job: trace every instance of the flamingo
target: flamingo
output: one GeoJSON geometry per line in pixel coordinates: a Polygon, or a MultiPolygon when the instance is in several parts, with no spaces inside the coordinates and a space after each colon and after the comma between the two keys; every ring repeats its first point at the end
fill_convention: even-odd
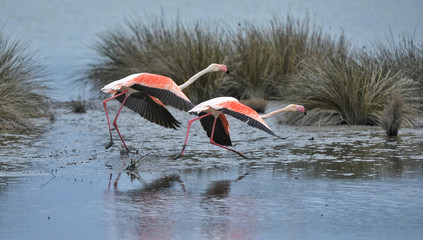
{"type": "Polygon", "coordinates": [[[225,146],[232,146],[230,138],[228,121],[225,116],[226,114],[245,122],[249,125],[264,131],[274,136],[278,137],[263,120],[283,112],[294,112],[299,111],[306,114],[305,106],[292,104],[280,109],[264,115],[259,115],[256,111],[241,103],[236,99],[232,97],[217,97],[219,98],[214,98],[196,105],[196,106],[187,112],[199,115],[198,117],[188,121],[188,125],[186,137],[181,153],[174,158],[176,159],[184,155],[184,153],[187,143],[191,125],[194,121],[208,118],[208,121],[202,121],[203,128],[207,131],[207,134],[210,139],[210,143],[236,153],[242,157],[247,158],[244,154],[225,146]],[[207,127],[207,125],[212,125],[212,127],[207,127]]]}
{"type": "Polygon", "coordinates": [[[129,152],[128,148],[117,126],[117,120],[123,106],[127,107],[149,121],[167,128],[171,128],[176,129],[180,124],[167,109],[163,103],[164,102],[180,110],[187,111],[195,106],[182,91],[204,74],[211,72],[223,71],[229,74],[229,71],[226,65],[213,63],[206,68],[196,74],[183,84],[179,86],[170,78],[165,76],[149,73],[141,73],[133,74],[104,86],[101,90],[106,93],[112,93],[111,97],[104,100],[103,105],[105,110],[110,136],[110,141],[105,147],[106,150],[113,145],[113,141],[111,127],[107,109],[107,102],[113,99],[117,99],[121,104],[113,122],[113,124],[127,152],[129,152]]]}

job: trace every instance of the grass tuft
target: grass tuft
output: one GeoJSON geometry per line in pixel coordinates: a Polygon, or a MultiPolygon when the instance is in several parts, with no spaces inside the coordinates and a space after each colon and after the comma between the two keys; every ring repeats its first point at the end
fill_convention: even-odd
{"type": "Polygon", "coordinates": [[[402,99],[399,95],[395,94],[394,94],[389,104],[387,104],[383,113],[380,120],[382,128],[384,129],[387,135],[391,137],[393,136],[397,136],[402,120],[402,114],[404,103],[402,99]]]}
{"type": "Polygon", "coordinates": [[[87,109],[87,106],[86,101],[82,100],[78,99],[80,100],[73,100],[70,102],[70,106],[73,112],[76,113],[86,113],[87,109]]]}
{"type": "Polygon", "coordinates": [[[414,90],[414,82],[408,78],[400,71],[385,71],[383,66],[363,60],[363,61],[350,58],[338,57],[333,57],[321,62],[309,62],[303,71],[292,79],[292,88],[300,89],[295,96],[308,110],[308,115],[301,120],[301,124],[310,125],[328,125],[339,124],[362,125],[378,125],[380,117],[384,109],[385,104],[391,97],[394,92],[398,93],[408,105],[404,110],[404,121],[407,126],[412,126],[416,115],[415,107],[411,103],[415,102],[415,96],[411,94],[414,90]]]}
{"type": "Polygon", "coordinates": [[[249,107],[255,110],[256,112],[260,113],[264,113],[266,109],[267,103],[268,102],[264,99],[260,98],[250,98],[252,99],[248,99],[240,100],[241,103],[244,104],[249,107]]]}
{"type": "Polygon", "coordinates": [[[28,53],[26,44],[16,41],[11,41],[4,34],[0,32],[0,132],[11,131],[21,131],[33,127],[32,118],[43,117],[47,114],[45,101],[46,97],[40,93],[42,87],[38,81],[42,76],[42,67],[36,62],[34,53],[28,53]]]}
{"type": "MultiPolygon", "coordinates": [[[[163,21],[158,20],[159,24],[147,25],[143,22],[127,21],[124,27],[119,26],[101,35],[94,49],[98,56],[97,63],[91,64],[87,72],[88,77],[100,86],[134,73],[145,72],[160,74],[170,77],[179,85],[185,82],[192,76],[212,63],[224,63],[229,50],[222,40],[223,30],[217,27],[213,28],[207,24],[198,22],[192,25],[184,25],[177,20],[175,24],[168,25],[163,21]]],[[[191,100],[195,102],[202,101],[218,95],[221,91],[224,74],[210,73],[201,78],[184,91],[191,100]]]]}
{"type": "Polygon", "coordinates": [[[136,72],[151,72],[171,77],[176,83],[181,84],[193,75],[213,62],[228,64],[231,74],[227,76],[220,73],[207,74],[184,91],[194,103],[220,96],[231,96],[240,99],[277,99],[295,101],[305,106],[308,113],[306,117],[290,116],[287,123],[313,125],[354,124],[379,125],[385,106],[395,92],[403,99],[402,126],[415,126],[421,118],[423,109],[423,43],[415,43],[412,37],[404,37],[396,42],[392,36],[384,42],[376,43],[374,48],[352,49],[343,34],[335,38],[323,33],[322,29],[313,25],[307,15],[302,19],[297,19],[288,15],[285,19],[276,16],[266,24],[243,22],[236,29],[224,31],[220,24],[210,25],[200,22],[185,25],[178,20],[171,24],[156,19],[157,24],[147,25],[141,21],[127,21],[125,25],[114,28],[101,35],[94,49],[97,58],[87,71],[88,79],[96,83],[98,88],[106,84],[136,72]]]}
{"type": "Polygon", "coordinates": [[[229,61],[233,66],[234,70],[230,77],[231,81],[227,91],[229,95],[242,99],[247,98],[282,99],[290,91],[287,88],[287,81],[291,75],[295,74],[300,71],[302,67],[301,62],[311,58],[318,62],[328,56],[337,55],[345,55],[347,51],[347,45],[343,36],[336,40],[324,34],[321,29],[311,24],[307,14],[303,20],[296,19],[288,15],[285,20],[276,16],[267,24],[263,25],[259,25],[246,22],[234,32],[230,34],[231,43],[233,47],[233,53],[229,61]]]}

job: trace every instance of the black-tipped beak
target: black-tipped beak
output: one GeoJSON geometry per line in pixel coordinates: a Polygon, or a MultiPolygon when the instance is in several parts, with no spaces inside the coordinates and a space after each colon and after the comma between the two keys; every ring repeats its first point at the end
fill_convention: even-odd
{"type": "Polygon", "coordinates": [[[228,68],[226,72],[228,75],[230,72],[228,68]]]}
{"type": "Polygon", "coordinates": [[[306,115],[306,111],[304,111],[305,116],[306,115]]]}

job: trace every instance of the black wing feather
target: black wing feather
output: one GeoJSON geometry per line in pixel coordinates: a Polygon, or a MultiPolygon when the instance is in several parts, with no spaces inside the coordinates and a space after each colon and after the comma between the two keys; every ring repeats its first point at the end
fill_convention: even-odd
{"type": "Polygon", "coordinates": [[[253,127],[257,128],[266,132],[271,135],[278,137],[274,132],[258,121],[253,118],[247,116],[243,114],[230,110],[226,108],[222,108],[221,111],[223,113],[227,114],[244,122],[253,127]]]}
{"type": "MultiPolygon", "coordinates": [[[[219,115],[219,117],[216,121],[215,130],[213,138],[214,142],[226,146],[232,146],[231,140],[229,135],[227,134],[225,130],[222,122],[219,115]]],[[[201,119],[200,118],[201,125],[202,123],[203,129],[207,132],[207,136],[210,138],[215,117],[212,115],[210,115],[201,119]]],[[[199,116],[205,115],[207,113],[202,112],[198,114],[200,115],[199,116]]]]}
{"type": "Polygon", "coordinates": [[[145,86],[139,84],[135,84],[130,87],[141,92],[143,92],[159,99],[164,103],[172,106],[180,110],[187,111],[188,111],[194,107],[194,103],[193,105],[190,101],[185,100],[181,98],[175,94],[167,90],[163,89],[153,88],[145,86]]]}
{"type": "MultiPolygon", "coordinates": [[[[145,94],[141,92],[137,92],[130,95],[125,102],[124,106],[128,107],[130,109],[135,112],[139,113],[141,117],[142,117],[149,121],[167,128],[171,128],[175,129],[180,126],[181,123],[175,119],[171,113],[165,107],[160,105],[153,101],[150,97],[145,94]]],[[[123,102],[125,95],[122,95],[116,98],[119,102],[123,102]]]]}

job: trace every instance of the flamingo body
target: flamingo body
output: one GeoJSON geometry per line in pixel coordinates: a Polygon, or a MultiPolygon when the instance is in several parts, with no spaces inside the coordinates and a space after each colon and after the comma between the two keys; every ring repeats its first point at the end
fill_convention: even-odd
{"type": "Polygon", "coordinates": [[[110,142],[106,145],[106,149],[113,145],[112,131],[106,105],[108,101],[115,99],[122,103],[115,118],[113,124],[121,139],[127,152],[129,152],[127,147],[121,135],[117,126],[117,119],[123,105],[136,112],[149,121],[167,128],[179,128],[180,122],[176,120],[168,110],[164,104],[170,105],[180,110],[187,111],[194,107],[190,100],[182,91],[205,73],[210,72],[222,71],[228,73],[230,73],[226,65],[213,63],[193,76],[185,83],[179,86],[170,78],[165,76],[149,73],[142,73],[132,74],[119,80],[113,82],[104,86],[101,90],[106,93],[111,93],[112,97],[104,100],[103,103],[109,128],[110,142]]]}
{"type": "Polygon", "coordinates": [[[187,112],[191,113],[198,114],[198,117],[189,121],[186,138],[181,153],[174,158],[176,159],[184,155],[185,148],[187,144],[191,123],[197,120],[201,120],[203,127],[206,131],[210,139],[210,143],[234,152],[245,158],[246,158],[243,153],[239,152],[224,146],[231,146],[223,141],[225,141],[230,144],[229,125],[224,113],[245,122],[249,125],[264,131],[274,136],[278,137],[270,128],[266,123],[263,118],[267,118],[283,112],[294,112],[299,111],[306,114],[305,108],[301,105],[291,104],[283,108],[265,115],[260,115],[253,109],[241,103],[236,99],[232,97],[217,97],[201,103],[197,105],[187,112]],[[214,117],[214,121],[210,120],[214,117]]]}
{"type": "MultiPolygon", "coordinates": [[[[197,105],[187,112],[191,113],[195,113],[199,114],[200,112],[211,113],[214,117],[218,116],[222,113],[227,114],[233,117],[245,122],[249,125],[264,131],[272,135],[276,136],[276,135],[257,112],[251,108],[241,103],[236,99],[232,97],[219,97],[208,100],[197,105]]],[[[229,125],[226,126],[225,131],[229,132],[229,125]]]]}
{"type": "Polygon", "coordinates": [[[131,94],[134,92],[143,92],[148,95],[150,95],[157,98],[155,102],[161,104],[160,99],[172,106],[181,110],[188,111],[194,106],[186,95],[182,91],[178,86],[171,78],[156,74],[146,73],[139,73],[137,74],[133,74],[119,80],[113,82],[103,87],[102,90],[103,92],[115,94],[128,90],[129,94],[131,94]]]}

